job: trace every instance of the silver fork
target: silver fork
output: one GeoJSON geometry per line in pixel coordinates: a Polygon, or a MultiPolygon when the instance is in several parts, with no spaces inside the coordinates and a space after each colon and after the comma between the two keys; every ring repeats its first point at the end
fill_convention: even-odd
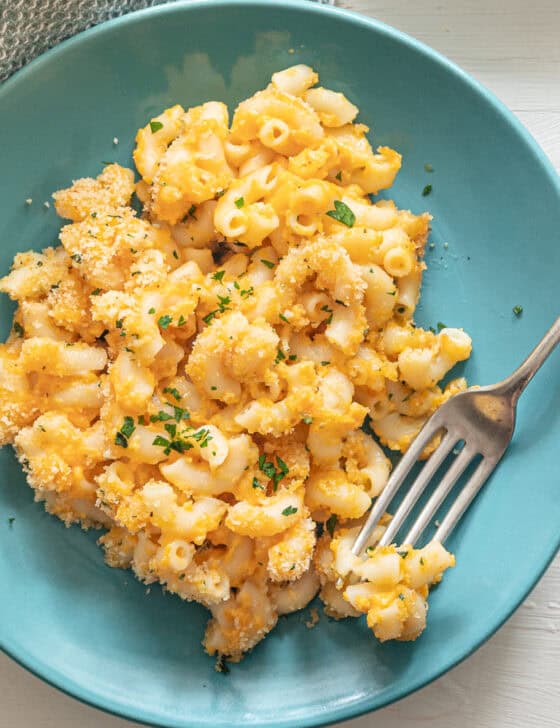
{"type": "Polygon", "coordinates": [[[414,546],[461,475],[476,456],[480,455],[481,459],[475,470],[447,512],[432,539],[444,543],[484,483],[502,458],[511,440],[514,431],[517,401],[531,379],[560,341],[560,316],[527,358],[513,374],[497,384],[468,390],[455,396],[442,405],[427,421],[392,473],[385,488],[376,501],[352,548],[354,554],[359,555],[367,544],[375,527],[423,450],[437,434],[442,434],[441,442],[427,461],[399,506],[379,542],[381,547],[393,543],[411,510],[445,459],[461,440],[465,443],[401,543],[414,546]]]}

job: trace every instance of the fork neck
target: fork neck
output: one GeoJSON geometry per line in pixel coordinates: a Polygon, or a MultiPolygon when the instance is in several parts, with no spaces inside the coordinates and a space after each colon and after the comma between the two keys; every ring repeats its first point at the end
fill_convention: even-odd
{"type": "Polygon", "coordinates": [[[527,385],[560,341],[560,317],[558,317],[554,323],[534,349],[518,368],[508,377],[501,382],[498,386],[504,394],[510,395],[515,402],[524,390],[527,385]]]}

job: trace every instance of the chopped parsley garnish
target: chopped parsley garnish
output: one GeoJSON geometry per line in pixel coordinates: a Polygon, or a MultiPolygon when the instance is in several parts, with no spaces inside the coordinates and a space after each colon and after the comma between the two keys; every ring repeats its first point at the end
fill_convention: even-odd
{"type": "Polygon", "coordinates": [[[400,557],[404,559],[407,557],[409,552],[408,551],[404,551],[402,552],[398,552],[400,557]]]}
{"type": "Polygon", "coordinates": [[[192,204],[187,213],[186,218],[191,217],[195,220],[197,220],[195,213],[197,209],[197,206],[193,204],[192,204]]]}
{"type": "Polygon", "coordinates": [[[218,310],[217,309],[210,312],[206,315],[204,316],[202,320],[209,326],[211,322],[215,317],[218,312],[218,310]]]}
{"type": "Polygon", "coordinates": [[[176,259],[180,258],[179,257],[179,255],[176,249],[174,249],[173,252],[173,257],[176,259]]]}
{"type": "Polygon", "coordinates": [[[157,414],[153,415],[150,416],[150,420],[152,423],[160,421],[165,422],[163,421],[168,421],[173,419],[173,416],[166,412],[162,410],[160,410],[157,414]]]}
{"type": "Polygon", "coordinates": [[[398,593],[400,594],[398,596],[400,600],[405,600],[405,595],[402,593],[398,593]]]}
{"type": "Polygon", "coordinates": [[[265,259],[260,259],[261,263],[262,263],[267,267],[270,269],[274,268],[275,267],[275,263],[269,260],[265,259]]]}
{"type": "Polygon", "coordinates": [[[293,354],[291,355],[289,355],[288,360],[291,361],[295,361],[297,359],[297,355],[293,354]]]}
{"type": "Polygon", "coordinates": [[[389,292],[385,292],[388,294],[386,295],[395,296],[396,294],[396,290],[389,292]]]}
{"type": "Polygon", "coordinates": [[[218,190],[218,191],[215,196],[215,199],[219,199],[225,194],[225,190],[218,190]]]}
{"type": "Polygon", "coordinates": [[[298,510],[298,508],[293,506],[288,506],[282,511],[282,515],[287,516],[289,516],[295,514],[298,510]]]}
{"type": "Polygon", "coordinates": [[[167,314],[166,315],[162,315],[158,320],[158,325],[164,330],[168,328],[172,321],[172,316],[167,314]]]}
{"type": "Polygon", "coordinates": [[[115,435],[115,445],[125,448],[129,447],[128,446],[128,442],[127,438],[122,432],[118,431],[115,435]]]}
{"type": "Polygon", "coordinates": [[[342,181],[342,173],[340,170],[335,176],[335,177],[338,181],[342,181]]]}
{"type": "Polygon", "coordinates": [[[329,361],[321,361],[321,366],[326,366],[330,365],[331,362],[329,361]]]}
{"type": "Polygon", "coordinates": [[[190,415],[188,411],[184,409],[174,405],[173,407],[174,411],[174,416],[177,422],[181,422],[182,420],[186,420],[190,419],[190,415]]]}
{"type": "Polygon", "coordinates": [[[279,318],[283,321],[287,323],[289,323],[289,320],[283,314],[279,314],[279,318]]]}
{"type": "Polygon", "coordinates": [[[258,462],[259,468],[268,478],[272,479],[274,486],[274,491],[276,491],[279,483],[289,472],[289,469],[284,461],[278,456],[276,458],[277,467],[270,461],[266,461],[266,454],[261,454],[258,462]]]}
{"type": "Polygon", "coordinates": [[[217,295],[218,301],[218,307],[220,312],[223,312],[230,309],[228,307],[231,302],[231,298],[228,296],[223,296],[217,295]]]}
{"type": "Polygon", "coordinates": [[[277,353],[274,363],[277,364],[286,359],[286,357],[284,353],[279,349],[278,348],[277,353]]]}
{"type": "Polygon", "coordinates": [[[512,310],[516,317],[519,317],[523,312],[523,307],[520,305],[515,305],[512,310]]]}
{"type": "Polygon", "coordinates": [[[255,489],[259,489],[264,490],[264,486],[260,483],[256,477],[253,477],[252,486],[255,489]]]}
{"type": "Polygon", "coordinates": [[[427,163],[425,164],[424,165],[424,170],[428,173],[432,173],[434,170],[433,166],[431,164],[427,163]]]}
{"type": "Polygon", "coordinates": [[[82,257],[79,253],[75,253],[70,256],[72,260],[73,260],[78,263],[81,263],[82,259],[82,257]]]}
{"type": "Polygon", "coordinates": [[[177,324],[178,327],[181,327],[185,325],[187,321],[183,315],[181,314],[179,317],[177,324]]]}
{"type": "Polygon", "coordinates": [[[307,415],[303,417],[302,420],[305,424],[310,424],[313,422],[313,418],[310,416],[307,415]]]}
{"type": "Polygon", "coordinates": [[[406,307],[404,306],[398,306],[396,310],[398,314],[404,314],[406,310],[406,307]]]}
{"type": "Polygon", "coordinates": [[[153,307],[152,307],[148,310],[148,314],[154,314],[156,311],[157,310],[153,307]]]}
{"type": "Polygon", "coordinates": [[[437,323],[437,328],[438,332],[442,331],[445,328],[447,328],[445,324],[440,321],[440,322],[437,323]]]}
{"type": "Polygon", "coordinates": [[[150,121],[150,127],[152,134],[153,134],[162,129],[163,128],[163,124],[161,122],[157,121],[150,121]]]}
{"type": "Polygon", "coordinates": [[[422,565],[423,566],[425,562],[424,561],[423,557],[421,557],[419,561],[420,565],[422,565]]]}
{"type": "Polygon", "coordinates": [[[422,191],[422,196],[426,196],[430,194],[432,191],[432,186],[433,185],[429,184],[425,186],[422,191]]]}
{"type": "Polygon", "coordinates": [[[124,320],[122,318],[117,320],[116,321],[115,325],[117,329],[122,329],[124,320]]]}
{"type": "Polygon", "coordinates": [[[217,391],[217,386],[213,385],[210,387],[211,391],[217,391]]]}
{"type": "Polygon", "coordinates": [[[178,403],[179,402],[181,398],[181,396],[178,389],[175,389],[175,387],[164,387],[164,391],[163,389],[164,394],[170,394],[173,398],[174,396],[178,403]]]}
{"type": "Polygon", "coordinates": [[[240,296],[245,299],[252,295],[253,295],[254,291],[253,285],[249,288],[240,290],[240,296]]]}
{"type": "Polygon", "coordinates": [[[143,425],[147,424],[146,423],[145,420],[144,415],[139,415],[138,418],[138,424],[143,425]]]}
{"type": "Polygon", "coordinates": [[[165,429],[171,437],[171,438],[175,438],[177,430],[177,425],[173,423],[166,423],[164,426],[165,429]]]}
{"type": "Polygon", "coordinates": [[[240,209],[241,208],[244,206],[244,198],[242,197],[240,197],[236,199],[234,205],[235,203],[236,207],[240,209]]]}
{"type": "Polygon", "coordinates": [[[123,424],[120,431],[127,439],[131,436],[135,429],[134,421],[131,416],[125,416],[123,424]]]}
{"type": "Polygon", "coordinates": [[[348,227],[353,227],[355,220],[355,216],[351,209],[343,202],[339,200],[335,200],[334,203],[335,209],[327,212],[327,215],[348,227]]]}
{"type": "Polygon", "coordinates": [[[225,270],[220,270],[212,274],[212,279],[221,282],[225,274],[225,270]]]}
{"type": "Polygon", "coordinates": [[[91,213],[91,217],[94,218],[98,217],[97,216],[97,211],[96,213],[95,211],[91,213]]]}
{"type": "Polygon", "coordinates": [[[328,519],[326,522],[326,528],[329,533],[331,537],[333,537],[335,528],[336,527],[338,518],[336,514],[332,514],[328,519]]]}
{"type": "Polygon", "coordinates": [[[15,522],[15,517],[9,517],[8,520],[8,524],[10,528],[12,527],[14,522],[15,522]]]}
{"type": "Polygon", "coordinates": [[[101,290],[103,289],[97,288],[91,292],[92,297],[93,296],[97,296],[101,294],[101,290]]]}
{"type": "Polygon", "coordinates": [[[14,322],[13,327],[13,329],[19,337],[23,337],[24,335],[24,328],[18,322],[14,322]]]}

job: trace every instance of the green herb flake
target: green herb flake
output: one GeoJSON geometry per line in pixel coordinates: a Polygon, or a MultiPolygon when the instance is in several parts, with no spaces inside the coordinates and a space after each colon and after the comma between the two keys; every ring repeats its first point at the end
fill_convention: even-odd
{"type": "Polygon", "coordinates": [[[153,415],[150,416],[150,420],[152,423],[160,421],[165,422],[173,419],[173,416],[162,410],[160,410],[157,414],[153,415]]]}
{"type": "Polygon", "coordinates": [[[175,259],[179,259],[179,255],[176,249],[174,249],[172,254],[175,259]]]}
{"type": "Polygon", "coordinates": [[[422,565],[422,567],[425,563],[423,558],[422,556],[419,560],[420,565],[422,565]]]}
{"type": "Polygon", "coordinates": [[[229,310],[229,305],[231,302],[231,298],[228,296],[223,296],[217,295],[218,301],[218,307],[220,312],[225,312],[223,311],[229,310]]]}
{"type": "Polygon", "coordinates": [[[422,191],[422,196],[428,196],[432,191],[432,186],[433,185],[429,184],[425,186],[422,191]]]}
{"type": "Polygon", "coordinates": [[[239,209],[243,207],[244,205],[244,198],[242,197],[240,197],[236,199],[234,205],[239,209]]]}
{"type": "Polygon", "coordinates": [[[174,411],[174,417],[177,422],[181,422],[181,421],[190,419],[190,415],[188,411],[184,409],[174,405],[173,407],[174,411]]]}
{"type": "Polygon", "coordinates": [[[177,389],[172,387],[165,387],[163,390],[164,393],[170,394],[178,401],[182,400],[181,399],[181,395],[177,389]]]}
{"type": "Polygon", "coordinates": [[[90,295],[95,296],[97,296],[101,294],[102,290],[103,289],[97,288],[93,290],[90,295]]]}
{"type": "Polygon", "coordinates": [[[177,425],[173,423],[164,423],[164,428],[172,438],[175,438],[177,430],[177,425]]]}
{"type": "Polygon", "coordinates": [[[24,329],[22,325],[17,322],[14,322],[13,327],[13,329],[19,337],[23,337],[24,335],[24,329]]]}
{"type": "Polygon", "coordinates": [[[284,353],[279,349],[278,348],[277,353],[274,363],[277,364],[286,359],[286,357],[284,353]]]}
{"type": "Polygon", "coordinates": [[[147,424],[146,423],[145,420],[144,415],[140,415],[139,417],[138,415],[138,424],[143,425],[147,424]]]}
{"type": "Polygon", "coordinates": [[[212,321],[215,317],[218,312],[217,308],[216,310],[210,312],[206,315],[204,316],[202,320],[203,320],[205,324],[210,325],[212,321]]]}
{"type": "Polygon", "coordinates": [[[275,263],[269,260],[265,259],[260,259],[260,262],[264,264],[267,268],[271,269],[275,267],[275,263]]]}
{"type": "Polygon", "coordinates": [[[404,559],[407,558],[409,552],[408,551],[404,551],[402,552],[398,552],[400,557],[404,559]]]}
{"type": "Polygon", "coordinates": [[[122,432],[118,431],[115,435],[115,445],[119,446],[123,448],[127,448],[128,446],[128,441],[126,437],[122,432]]]}
{"type": "Polygon", "coordinates": [[[520,305],[515,305],[512,310],[513,312],[516,317],[520,317],[523,312],[523,307],[520,305]]]}
{"type": "Polygon", "coordinates": [[[444,329],[447,328],[445,323],[444,325],[441,321],[436,324],[438,332],[440,332],[444,329]]]}
{"type": "Polygon", "coordinates": [[[167,314],[166,315],[162,315],[158,320],[158,325],[164,330],[168,328],[172,321],[172,316],[167,314]]]}
{"type": "Polygon", "coordinates": [[[331,362],[329,361],[321,361],[321,366],[326,366],[330,365],[331,362]]]}
{"type": "Polygon", "coordinates": [[[216,281],[221,282],[225,274],[225,270],[220,270],[212,274],[211,278],[216,281]]]}
{"type": "Polygon", "coordinates": [[[326,214],[332,218],[348,227],[353,227],[355,220],[355,216],[351,209],[343,202],[339,200],[335,200],[334,203],[335,209],[327,212],[326,214]]]}
{"type": "Polygon", "coordinates": [[[287,516],[289,516],[295,514],[298,510],[298,508],[293,506],[288,506],[282,511],[282,515],[287,516]]]}
{"type": "Polygon", "coordinates": [[[134,421],[131,416],[125,416],[123,424],[119,431],[128,439],[131,436],[135,429],[134,421]]]}
{"type": "Polygon", "coordinates": [[[196,221],[197,219],[195,215],[196,209],[197,211],[197,206],[193,204],[192,204],[187,213],[186,217],[191,217],[196,221]]]}
{"type": "Polygon", "coordinates": [[[14,522],[15,522],[15,517],[9,517],[8,520],[8,525],[10,528],[12,527],[14,522]]]}
{"type": "Polygon", "coordinates": [[[313,418],[311,416],[305,415],[302,419],[302,420],[304,423],[309,425],[310,424],[313,422],[313,418]]]}
{"type": "Polygon", "coordinates": [[[288,359],[289,361],[293,361],[297,360],[297,355],[293,354],[291,355],[289,355],[288,359]]]}
{"type": "Polygon", "coordinates": [[[252,487],[255,489],[259,489],[264,490],[264,486],[260,483],[256,477],[253,477],[252,483],[252,487]]]}
{"type": "Polygon", "coordinates": [[[400,594],[398,596],[400,600],[405,600],[405,595],[402,593],[398,593],[400,594]]]}
{"type": "Polygon", "coordinates": [[[153,134],[162,129],[164,125],[160,122],[151,120],[149,124],[151,131],[152,135],[153,134]]]}
{"type": "Polygon", "coordinates": [[[289,320],[283,314],[279,314],[279,318],[286,323],[289,323],[289,320]]]}
{"type": "Polygon", "coordinates": [[[338,181],[342,181],[342,171],[340,170],[335,176],[335,177],[338,181]]]}
{"type": "Polygon", "coordinates": [[[73,260],[78,263],[81,263],[82,261],[82,257],[79,253],[75,253],[70,256],[72,260],[73,260]]]}
{"type": "Polygon", "coordinates": [[[115,324],[116,328],[121,329],[123,328],[123,323],[124,319],[122,318],[117,320],[116,320],[115,324]]]}
{"type": "Polygon", "coordinates": [[[148,314],[154,314],[156,311],[157,310],[153,307],[152,307],[148,310],[148,314]]]}

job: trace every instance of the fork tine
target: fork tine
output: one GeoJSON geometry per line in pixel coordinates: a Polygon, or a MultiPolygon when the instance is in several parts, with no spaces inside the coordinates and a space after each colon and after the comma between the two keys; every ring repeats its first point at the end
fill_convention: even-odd
{"type": "Polygon", "coordinates": [[[359,555],[364,548],[370,537],[373,530],[412,467],[425,447],[437,433],[441,431],[443,427],[438,416],[439,411],[425,424],[395,468],[384,489],[377,499],[352,548],[353,555],[359,555]]]}
{"type": "MultiPolygon", "coordinates": [[[[431,495],[429,499],[412,526],[409,532],[403,540],[403,543],[414,545],[444,500],[476,454],[476,448],[464,447],[431,495]]],[[[394,518],[396,519],[398,511],[394,518]]]]}
{"type": "Polygon", "coordinates": [[[386,530],[379,542],[380,546],[390,544],[403,524],[410,511],[420,497],[440,466],[448,455],[457,440],[457,438],[448,431],[438,447],[428,460],[417,477],[398,508],[386,530]]]}
{"type": "Polygon", "coordinates": [[[446,540],[480,489],[494,469],[501,458],[493,459],[484,458],[480,463],[445,516],[433,539],[442,543],[446,540]]]}

